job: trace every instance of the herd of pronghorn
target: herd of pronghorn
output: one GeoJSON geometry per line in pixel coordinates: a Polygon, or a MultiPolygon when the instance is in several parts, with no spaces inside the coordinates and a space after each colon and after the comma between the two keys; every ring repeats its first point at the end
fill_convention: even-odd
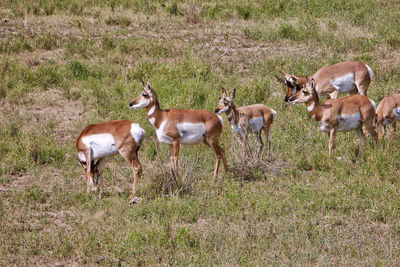
{"type": "MultiPolygon", "coordinates": [[[[367,97],[367,90],[373,77],[373,71],[369,66],[359,61],[348,61],[323,67],[310,77],[290,75],[283,73],[279,76],[275,76],[279,82],[285,83],[286,89],[285,101],[293,104],[304,103],[310,115],[319,125],[321,131],[326,132],[329,136],[329,156],[331,156],[336,133],[355,130],[361,141],[360,154],[366,141],[366,135],[371,135],[377,143],[378,139],[375,129],[378,125],[383,124],[383,135],[386,135],[386,125],[392,123],[392,137],[395,138],[396,121],[400,119],[400,94],[384,98],[376,108],[376,103],[367,97]],[[349,96],[337,99],[338,93],[350,92],[349,96]],[[323,103],[319,103],[319,96],[329,96],[328,100],[323,103]]],[[[159,142],[169,144],[173,175],[178,178],[178,158],[180,144],[194,145],[202,142],[213,149],[216,156],[216,162],[214,170],[214,177],[218,174],[221,158],[223,163],[225,171],[229,171],[224,149],[219,144],[219,140],[223,127],[223,120],[220,114],[225,113],[235,135],[241,144],[243,156],[246,152],[246,143],[249,133],[254,134],[259,146],[258,155],[262,154],[263,142],[261,134],[265,135],[268,159],[270,158],[270,129],[276,114],[274,110],[262,104],[239,107],[234,106],[235,90],[229,96],[223,87],[222,94],[215,112],[205,110],[161,109],[155,92],[149,83],[143,83],[143,91],[129,105],[131,109],[146,108],[149,121],[155,129],[159,142]]],[[[138,151],[144,139],[145,132],[139,125],[128,120],[117,120],[87,126],[81,133],[76,142],[80,164],[85,168],[87,183],[87,190],[96,190],[100,186],[100,198],[102,193],[102,171],[105,158],[119,153],[132,165],[134,178],[132,186],[132,197],[131,202],[136,203],[141,199],[135,196],[135,188],[141,172],[141,166],[138,159],[138,151]]]]}

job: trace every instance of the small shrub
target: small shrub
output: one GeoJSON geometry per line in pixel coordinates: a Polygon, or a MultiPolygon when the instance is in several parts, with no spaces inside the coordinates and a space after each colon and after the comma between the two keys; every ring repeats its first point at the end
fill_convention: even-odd
{"type": "Polygon", "coordinates": [[[236,10],[240,18],[241,17],[243,19],[247,20],[250,19],[251,15],[251,8],[247,7],[238,6],[237,5],[236,10]]]}
{"type": "Polygon", "coordinates": [[[128,26],[132,23],[131,22],[130,18],[121,16],[118,16],[114,17],[110,17],[104,21],[108,25],[115,25],[128,26]]]}
{"type": "Polygon", "coordinates": [[[69,70],[76,79],[81,80],[85,80],[88,78],[89,74],[87,67],[80,62],[77,61],[73,61],[69,63],[68,68],[69,70]]]}
{"type": "Polygon", "coordinates": [[[170,5],[166,7],[166,11],[171,15],[175,15],[177,16],[179,15],[180,16],[184,14],[179,10],[178,6],[179,5],[175,2],[170,5]]]}

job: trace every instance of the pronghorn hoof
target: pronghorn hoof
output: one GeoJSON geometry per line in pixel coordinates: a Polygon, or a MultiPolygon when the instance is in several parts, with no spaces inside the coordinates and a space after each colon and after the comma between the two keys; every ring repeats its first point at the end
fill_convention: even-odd
{"type": "Polygon", "coordinates": [[[142,199],[143,198],[135,197],[131,199],[130,202],[131,204],[135,204],[139,203],[142,199]]]}

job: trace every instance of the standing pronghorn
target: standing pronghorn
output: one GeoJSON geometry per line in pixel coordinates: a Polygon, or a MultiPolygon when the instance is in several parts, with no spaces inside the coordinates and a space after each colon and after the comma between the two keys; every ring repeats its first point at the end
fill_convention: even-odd
{"type": "Polygon", "coordinates": [[[100,191],[99,195],[101,198],[103,181],[102,176],[102,171],[106,157],[121,154],[132,167],[134,176],[132,188],[132,204],[141,200],[135,196],[136,184],[141,172],[141,166],[138,157],[138,151],[143,141],[146,132],[138,125],[128,120],[118,120],[116,121],[110,121],[102,123],[90,125],[83,129],[76,142],[76,146],[78,149],[78,155],[80,163],[86,170],[87,188],[88,193],[91,186],[93,190],[97,190],[97,186],[100,178],[100,191]],[[98,162],[94,163],[95,159],[98,162]]]}
{"type": "Polygon", "coordinates": [[[144,88],[140,95],[134,100],[129,105],[131,109],[142,108],[146,108],[148,116],[150,122],[156,130],[157,137],[159,142],[168,144],[170,148],[170,153],[174,174],[178,178],[178,157],[180,144],[190,145],[194,145],[202,142],[212,148],[217,158],[214,173],[214,177],[217,175],[222,158],[225,171],[229,171],[224,150],[218,144],[220,135],[222,131],[223,119],[214,113],[206,110],[193,110],[171,109],[162,110],[160,106],[155,93],[148,82],[147,86],[142,82],[144,88]]]}
{"type": "Polygon", "coordinates": [[[235,88],[230,98],[229,96],[228,98],[226,90],[222,87],[222,97],[219,101],[219,106],[216,108],[215,112],[219,114],[225,112],[233,130],[234,134],[238,134],[242,145],[242,156],[245,156],[246,152],[246,146],[248,135],[248,133],[253,133],[255,136],[259,146],[257,157],[260,155],[263,147],[263,142],[261,136],[261,132],[264,131],[267,147],[268,160],[270,157],[270,128],[276,113],[275,111],[262,104],[256,104],[248,106],[244,106],[237,108],[236,107],[233,102],[236,90],[235,88]]]}
{"type": "MultiPolygon", "coordinates": [[[[373,77],[373,71],[369,66],[359,61],[346,61],[339,63],[323,67],[316,72],[311,78],[313,78],[315,83],[315,89],[320,96],[325,96],[329,95],[331,99],[336,99],[339,93],[349,92],[353,94],[357,92],[362,95],[367,95],[367,90],[373,77]]],[[[286,85],[286,92],[285,101],[288,102],[290,97],[292,96],[306,84],[306,76],[298,76],[282,73],[284,77],[275,76],[278,80],[286,85]]]]}
{"type": "Polygon", "coordinates": [[[386,126],[391,123],[392,125],[392,138],[394,142],[396,138],[396,125],[398,120],[400,120],[400,94],[395,94],[395,95],[383,98],[383,99],[379,104],[377,108],[376,115],[377,113],[376,120],[377,118],[376,125],[377,126],[383,124],[382,134],[383,138],[386,134],[386,126]]]}
{"type": "Polygon", "coordinates": [[[376,104],[367,97],[362,95],[353,95],[337,99],[330,99],[321,104],[319,102],[319,98],[314,85],[314,80],[306,78],[306,85],[293,96],[290,97],[289,102],[294,104],[301,103],[305,103],[308,111],[311,117],[318,122],[321,131],[328,133],[330,137],[329,146],[329,156],[331,156],[334,145],[334,140],[337,132],[343,132],[355,130],[361,141],[361,148],[358,154],[361,154],[366,141],[362,128],[364,126],[367,130],[377,142],[378,137],[374,129],[375,111],[376,104]]]}

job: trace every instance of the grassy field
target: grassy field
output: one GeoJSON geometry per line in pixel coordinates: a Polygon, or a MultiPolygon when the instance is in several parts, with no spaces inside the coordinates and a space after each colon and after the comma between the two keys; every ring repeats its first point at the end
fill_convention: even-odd
{"type": "Polygon", "coordinates": [[[289,106],[284,101],[284,88],[273,76],[281,71],[302,75],[310,75],[323,66],[346,60],[361,60],[374,70],[375,76],[367,94],[378,103],[384,97],[398,92],[400,80],[400,4],[396,1],[355,0],[199,1],[151,1],[137,0],[49,1],[5,0],[0,3],[0,265],[140,265],[384,265],[400,265],[400,144],[383,138],[375,148],[370,137],[362,158],[358,156],[359,140],[354,132],[337,134],[337,146],[332,158],[328,161],[328,140],[307,113],[305,106],[289,106]],[[174,107],[215,110],[221,93],[220,88],[237,89],[235,102],[238,106],[262,102],[278,112],[271,131],[273,160],[269,162],[258,161],[251,156],[244,162],[239,156],[240,149],[226,121],[221,140],[232,170],[213,179],[214,153],[206,146],[185,146],[181,148],[180,163],[187,182],[168,191],[170,163],[167,146],[159,144],[144,110],[130,110],[128,105],[141,91],[141,80],[149,81],[157,93],[162,108],[174,107]],[[147,130],[145,142],[139,154],[144,173],[138,185],[138,194],[144,201],[132,207],[128,202],[132,171],[120,156],[110,159],[104,172],[105,196],[100,201],[95,194],[87,194],[83,169],[78,165],[75,140],[85,125],[115,119],[131,119],[147,130]]]}

